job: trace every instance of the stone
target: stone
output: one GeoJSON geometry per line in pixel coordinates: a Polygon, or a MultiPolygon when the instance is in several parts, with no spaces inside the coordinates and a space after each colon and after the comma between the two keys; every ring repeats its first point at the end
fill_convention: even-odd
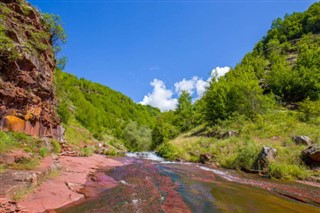
{"type": "Polygon", "coordinates": [[[320,146],[318,145],[313,145],[315,146],[310,146],[306,149],[302,151],[301,155],[304,162],[309,165],[315,165],[320,166],[320,146]]]}
{"type": "Polygon", "coordinates": [[[303,145],[312,146],[312,141],[309,137],[305,136],[295,136],[291,139],[298,145],[303,145]]]}
{"type": "Polygon", "coordinates": [[[257,159],[257,166],[256,164],[257,169],[264,169],[270,162],[274,161],[276,152],[277,150],[273,148],[266,146],[264,146],[260,152],[257,159]]]}
{"type": "Polygon", "coordinates": [[[200,154],[199,158],[199,162],[203,164],[207,163],[208,162],[212,159],[212,156],[208,154],[200,154]]]}

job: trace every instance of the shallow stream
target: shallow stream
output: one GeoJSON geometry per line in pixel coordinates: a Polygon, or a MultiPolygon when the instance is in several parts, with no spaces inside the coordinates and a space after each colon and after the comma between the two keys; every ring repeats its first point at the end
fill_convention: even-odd
{"type": "Polygon", "coordinates": [[[78,202],[60,209],[57,212],[65,213],[96,212],[184,212],[257,212],[320,212],[320,188],[293,182],[271,180],[254,175],[228,170],[213,168],[207,165],[165,161],[154,153],[148,152],[143,153],[128,153],[126,157],[116,158],[118,160],[125,163],[125,165],[111,169],[105,168],[100,171],[105,177],[118,183],[115,187],[103,188],[103,178],[90,177],[84,191],[91,192],[100,187],[98,195],[90,196],[87,192],[87,199],[78,202]],[[92,189],[92,185],[99,186],[92,189]]]}

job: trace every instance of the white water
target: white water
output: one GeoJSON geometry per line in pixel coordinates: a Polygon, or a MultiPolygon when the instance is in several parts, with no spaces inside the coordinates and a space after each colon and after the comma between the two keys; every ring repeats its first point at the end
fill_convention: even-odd
{"type": "Polygon", "coordinates": [[[127,152],[126,155],[128,157],[132,157],[142,159],[157,161],[162,161],[160,162],[164,161],[164,159],[156,154],[155,152],[127,152]]]}
{"type": "Polygon", "coordinates": [[[229,181],[234,182],[239,181],[239,178],[236,177],[229,174],[227,173],[229,172],[219,170],[217,169],[210,168],[203,166],[198,165],[193,163],[187,162],[168,161],[163,158],[159,156],[154,152],[129,152],[125,154],[127,155],[125,156],[130,157],[148,160],[157,161],[157,163],[166,164],[176,164],[193,165],[197,167],[202,170],[209,171],[229,181]]]}

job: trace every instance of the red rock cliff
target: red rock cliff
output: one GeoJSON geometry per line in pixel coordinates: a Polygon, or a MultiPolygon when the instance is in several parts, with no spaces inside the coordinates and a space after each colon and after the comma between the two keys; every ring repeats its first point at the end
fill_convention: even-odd
{"type": "Polygon", "coordinates": [[[60,124],[60,120],[55,110],[56,104],[54,96],[54,87],[53,74],[56,64],[52,42],[49,28],[42,19],[38,11],[36,10],[23,0],[0,0],[0,129],[21,132],[35,136],[42,137],[52,137],[60,140],[63,133],[60,124]]]}

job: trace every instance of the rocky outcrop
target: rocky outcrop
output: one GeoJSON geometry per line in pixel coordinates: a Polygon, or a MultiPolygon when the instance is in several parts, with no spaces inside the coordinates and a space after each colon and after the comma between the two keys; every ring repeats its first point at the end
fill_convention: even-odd
{"type": "Polygon", "coordinates": [[[291,139],[298,145],[305,145],[310,146],[312,145],[312,141],[309,137],[305,136],[295,136],[291,139]]]}
{"type": "Polygon", "coordinates": [[[26,133],[27,134],[40,137],[52,137],[56,139],[61,139],[63,131],[60,125],[60,120],[55,110],[56,102],[54,96],[54,86],[53,75],[56,64],[49,26],[43,23],[40,13],[23,0],[0,0],[0,38],[1,42],[0,53],[0,129],[26,133]]]}
{"type": "Polygon", "coordinates": [[[258,156],[257,160],[254,167],[256,168],[254,169],[262,170],[266,168],[268,164],[274,160],[275,159],[276,149],[270,147],[264,146],[260,152],[258,156]]]}

